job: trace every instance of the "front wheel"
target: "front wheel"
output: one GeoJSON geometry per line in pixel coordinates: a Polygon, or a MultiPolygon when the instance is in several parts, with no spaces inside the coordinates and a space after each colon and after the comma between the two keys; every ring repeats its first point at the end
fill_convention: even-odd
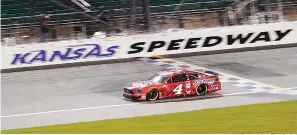
{"type": "Polygon", "coordinates": [[[199,96],[204,96],[206,93],[207,95],[208,89],[207,85],[200,85],[200,86],[196,88],[196,94],[199,96]]]}
{"type": "Polygon", "coordinates": [[[159,96],[159,92],[157,90],[153,89],[154,90],[150,90],[146,95],[146,99],[149,101],[152,101],[157,100],[159,96]]]}

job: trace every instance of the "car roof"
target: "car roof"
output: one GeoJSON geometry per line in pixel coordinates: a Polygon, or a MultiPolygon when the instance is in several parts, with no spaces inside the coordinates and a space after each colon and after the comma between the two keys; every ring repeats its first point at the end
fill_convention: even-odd
{"type": "Polygon", "coordinates": [[[189,73],[193,73],[193,72],[182,68],[178,68],[174,67],[175,68],[166,68],[160,71],[159,74],[162,75],[170,75],[174,74],[189,73]]]}
{"type": "Polygon", "coordinates": [[[171,68],[166,68],[162,70],[158,73],[156,73],[162,76],[169,76],[177,74],[197,74],[205,77],[206,76],[217,76],[218,74],[218,73],[211,71],[206,70],[204,71],[197,71],[189,70],[182,68],[173,67],[171,68]]]}

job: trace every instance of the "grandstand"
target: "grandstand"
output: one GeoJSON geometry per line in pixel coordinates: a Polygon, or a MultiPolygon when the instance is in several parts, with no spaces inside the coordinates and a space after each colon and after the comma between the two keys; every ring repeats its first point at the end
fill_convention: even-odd
{"type": "MultiPolygon", "coordinates": [[[[52,0],[47,0],[35,2],[32,0],[2,0],[1,7],[1,12],[2,11],[1,15],[2,17],[1,21],[2,25],[23,24],[36,23],[40,14],[47,14],[52,16],[51,19],[52,22],[71,21],[78,21],[83,19],[75,15],[79,13],[67,8],[56,2],[50,1],[52,0]]],[[[233,1],[226,1],[216,0],[212,1],[194,0],[186,0],[180,8],[179,10],[184,11],[195,11],[205,9],[210,9],[208,10],[217,9],[223,9],[229,6],[233,1]]],[[[86,0],[92,7],[92,12],[97,12],[103,10],[99,7],[105,7],[108,9],[112,9],[116,11],[122,10],[123,8],[127,7],[128,3],[125,4],[123,1],[119,0],[107,1],[109,0],[86,0]]],[[[161,0],[151,0],[149,4],[150,4],[150,9],[151,13],[158,13],[171,12],[175,11],[181,0],[174,0],[166,1],[162,2],[161,0]]]]}
{"type": "Polygon", "coordinates": [[[35,42],[39,42],[41,37],[40,30],[40,20],[43,14],[50,17],[49,23],[45,25],[48,29],[47,41],[63,40],[73,38],[81,38],[92,37],[95,32],[102,31],[107,33],[107,35],[121,31],[128,31],[131,33],[149,31],[157,31],[172,28],[179,28],[190,29],[202,27],[210,27],[256,23],[263,23],[287,20],[292,21],[296,20],[297,16],[297,12],[296,8],[297,2],[294,0],[207,0],[45,0],[41,1],[27,0],[1,0],[1,22],[2,38],[15,38],[16,44],[35,42]]]}

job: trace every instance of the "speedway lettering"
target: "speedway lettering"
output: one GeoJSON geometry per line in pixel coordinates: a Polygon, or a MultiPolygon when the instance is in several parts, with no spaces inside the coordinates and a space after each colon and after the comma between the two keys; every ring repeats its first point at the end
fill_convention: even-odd
{"type": "Polygon", "coordinates": [[[198,47],[212,47],[220,44],[224,41],[226,41],[225,45],[236,45],[245,44],[247,43],[252,44],[260,41],[265,42],[279,41],[283,39],[294,29],[288,29],[284,31],[278,30],[272,32],[266,31],[257,33],[253,32],[246,34],[240,34],[234,35],[230,34],[225,37],[218,36],[200,37],[195,37],[187,39],[175,39],[168,42],[164,41],[160,41],[144,42],[138,42],[131,45],[128,54],[133,54],[143,52],[146,46],[148,46],[147,52],[153,52],[154,50],[166,47],[167,51],[183,49],[194,49],[198,47]],[[238,43],[235,42],[238,41],[238,43]]]}
{"type": "Polygon", "coordinates": [[[116,49],[120,46],[111,46],[107,48],[108,49],[104,50],[104,53],[100,45],[96,44],[82,44],[84,45],[73,46],[69,46],[66,48],[62,50],[56,50],[52,51],[44,50],[32,51],[25,53],[19,53],[15,54],[11,63],[12,65],[21,64],[31,64],[37,62],[50,62],[57,61],[58,59],[62,61],[79,59],[83,58],[84,59],[91,57],[108,57],[112,56],[116,53],[116,49]]]}

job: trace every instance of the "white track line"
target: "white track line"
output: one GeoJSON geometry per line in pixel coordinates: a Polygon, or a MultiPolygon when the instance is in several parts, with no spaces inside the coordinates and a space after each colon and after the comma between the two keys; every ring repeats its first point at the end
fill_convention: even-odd
{"type": "Polygon", "coordinates": [[[286,90],[297,90],[297,87],[292,87],[290,88],[286,88],[286,90]]]}
{"type": "Polygon", "coordinates": [[[242,95],[249,94],[262,92],[260,91],[251,91],[247,92],[243,92],[237,93],[233,93],[221,94],[224,96],[229,96],[242,95]]]}
{"type": "Polygon", "coordinates": [[[128,103],[130,104],[125,104],[109,105],[104,106],[90,107],[81,108],[71,109],[60,110],[50,111],[43,112],[29,113],[19,114],[13,115],[1,116],[1,118],[17,117],[22,116],[36,115],[41,114],[55,113],[64,112],[76,111],[85,110],[96,109],[107,108],[116,107],[125,106],[134,105],[138,103],[128,103]]]}
{"type": "MultiPolygon", "coordinates": [[[[1,116],[1,118],[8,118],[15,117],[26,116],[35,115],[44,114],[57,113],[64,112],[79,111],[84,110],[99,109],[106,108],[117,107],[133,105],[139,104],[141,103],[129,103],[127,104],[108,105],[104,106],[90,107],[81,108],[71,109],[60,110],[50,111],[43,112],[29,113],[19,114],[11,115],[1,116]]],[[[252,91],[248,92],[234,93],[230,93],[222,94],[222,96],[228,96],[243,95],[248,94],[262,92],[260,91],[252,91]]],[[[218,97],[214,95],[215,96],[208,96],[211,97],[218,97]]]]}

